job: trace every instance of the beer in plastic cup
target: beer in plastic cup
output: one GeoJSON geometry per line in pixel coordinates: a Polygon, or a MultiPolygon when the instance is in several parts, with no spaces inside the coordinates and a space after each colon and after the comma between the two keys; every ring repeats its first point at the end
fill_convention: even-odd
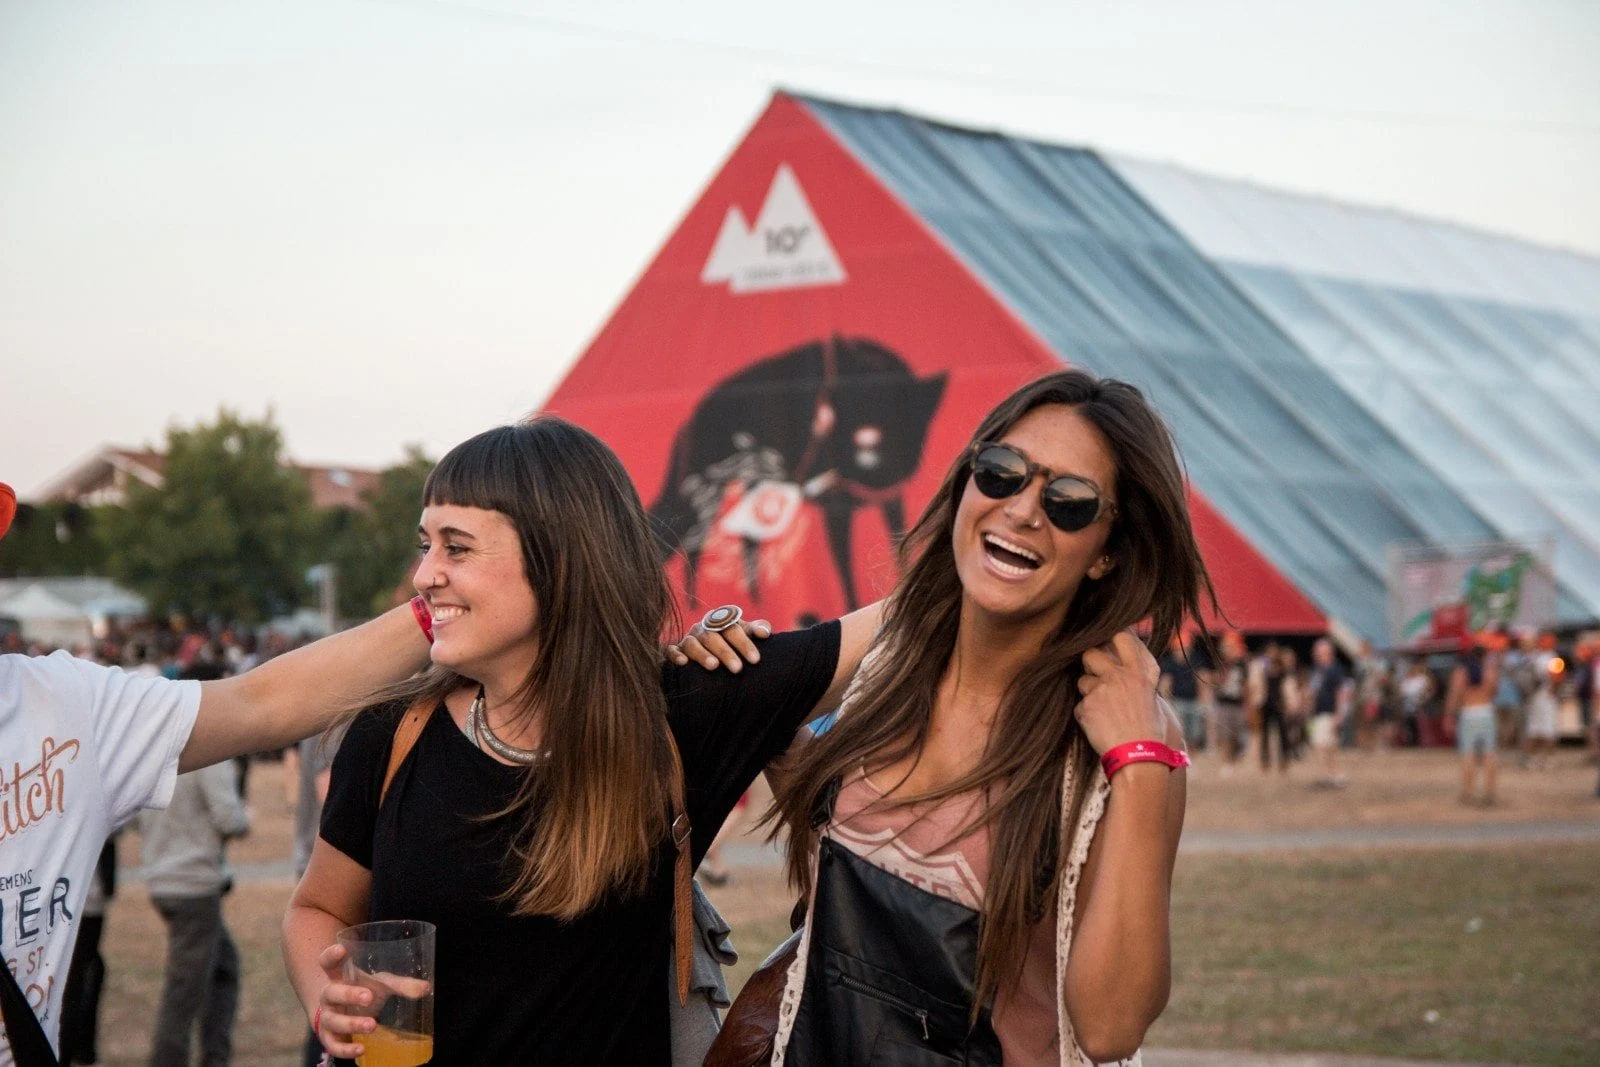
{"type": "Polygon", "coordinates": [[[436,929],[433,924],[412,920],[394,920],[361,924],[338,932],[337,941],[347,950],[344,965],[346,983],[367,989],[373,996],[365,1011],[377,1021],[376,1031],[351,1036],[366,1050],[356,1061],[359,1067],[420,1067],[432,1060],[435,945],[436,929]]]}

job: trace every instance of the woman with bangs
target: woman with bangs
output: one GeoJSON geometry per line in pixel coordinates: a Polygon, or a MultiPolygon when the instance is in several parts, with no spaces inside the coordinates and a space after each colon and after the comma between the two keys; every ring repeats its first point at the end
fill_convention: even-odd
{"type": "Polygon", "coordinates": [[[354,1057],[374,1027],[366,991],[342,981],[338,930],[365,921],[411,918],[436,925],[434,1065],[668,1063],[671,1055],[667,981],[673,950],[675,877],[699,861],[742,792],[819,708],[831,708],[876,627],[874,611],[768,639],[758,657],[743,636],[728,632],[759,669],[710,672],[660,662],[673,604],[648,519],[622,464],[597,437],[561,419],[540,418],[480,434],[446,454],[425,483],[421,559],[413,579],[434,627],[430,670],[371,699],[377,710],[355,717],[336,757],[319,839],[284,920],[284,951],[291,980],[324,1046],[336,1057],[354,1057]],[[392,771],[390,753],[409,717],[418,733],[392,771]],[[682,853],[677,846],[681,812],[692,827],[682,853]]]}
{"type": "Polygon", "coordinates": [[[1067,370],[1022,387],[986,417],[903,545],[903,576],[888,602],[882,626],[833,726],[786,759],[769,819],[788,834],[789,874],[803,889],[808,915],[785,977],[772,1064],[1075,1064],[1132,1059],[1170,992],[1169,890],[1186,801],[1182,730],[1156,694],[1158,664],[1129,628],[1146,622],[1150,647],[1165,648],[1211,587],[1190,526],[1181,471],[1169,432],[1135,387],[1067,370]]]}

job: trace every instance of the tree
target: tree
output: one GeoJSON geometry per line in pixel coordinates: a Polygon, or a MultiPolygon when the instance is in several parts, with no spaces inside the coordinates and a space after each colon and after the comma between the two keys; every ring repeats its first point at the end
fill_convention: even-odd
{"type": "Polygon", "coordinates": [[[323,513],[319,561],[333,563],[337,569],[339,613],[347,618],[379,613],[393,605],[397,591],[405,587],[416,561],[416,527],[422,504],[423,485],[434,464],[417,445],[409,445],[404,462],[381,471],[379,484],[366,495],[369,511],[338,509],[323,513]]]}
{"type": "Polygon", "coordinates": [[[23,576],[96,575],[104,573],[107,550],[104,533],[107,513],[116,509],[106,505],[91,507],[57,501],[36,504],[21,504],[10,532],[0,542],[0,578],[23,576]]]}
{"type": "Polygon", "coordinates": [[[316,527],[309,489],[302,474],[281,464],[282,439],[269,414],[261,421],[247,421],[224,407],[214,423],[168,430],[163,488],[130,483],[125,509],[107,514],[111,574],[146,597],[154,611],[172,610],[193,616],[252,622],[290,610],[302,602],[308,542],[316,527]]]}

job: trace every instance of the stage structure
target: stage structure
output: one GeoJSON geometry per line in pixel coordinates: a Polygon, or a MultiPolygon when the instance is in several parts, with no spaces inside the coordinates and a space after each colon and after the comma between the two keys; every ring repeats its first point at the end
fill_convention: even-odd
{"type": "MultiPolygon", "coordinates": [[[[1583,528],[1593,492],[1564,497],[1515,482],[1534,463],[1489,462],[1468,473],[1435,455],[1415,427],[1399,427],[1371,368],[1345,369],[1312,327],[1263,302],[1245,283],[1284,290],[1282,262],[1265,283],[1235,260],[1209,256],[1183,227],[1214,243],[1189,175],[1056,146],[783,93],[777,94],[544,407],[594,429],[620,452],[673,551],[671,569],[691,612],[732,600],[784,627],[832,616],[884,593],[897,575],[890,545],[915,519],[982,414],[1019,384],[1067,364],[1126,380],[1144,389],[1175,430],[1191,481],[1190,508],[1229,623],[1251,633],[1336,635],[1387,643],[1388,545],[1506,540],[1511,520],[1494,503],[1534,502],[1551,517],[1559,548],[1558,619],[1600,614],[1600,520],[1583,528]],[[1154,207],[1157,192],[1175,204],[1182,226],[1154,207]]],[[[1600,367],[1600,306],[1561,333],[1563,366],[1577,375],[1572,402],[1600,411],[1592,368],[1600,367]]],[[[1586,435],[1562,450],[1563,471],[1600,473],[1586,435]]],[[[1424,414],[1449,427],[1467,401],[1455,386],[1424,414]]],[[[1552,331],[1574,311],[1544,308],[1517,328],[1552,331]]],[[[1520,340],[1527,358],[1544,336],[1520,340]]]]}

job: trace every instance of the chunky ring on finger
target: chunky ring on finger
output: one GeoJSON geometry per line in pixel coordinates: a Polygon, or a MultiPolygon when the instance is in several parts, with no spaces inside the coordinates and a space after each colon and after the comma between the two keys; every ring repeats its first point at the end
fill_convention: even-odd
{"type": "Polygon", "coordinates": [[[736,605],[723,605],[709,611],[700,622],[705,631],[719,633],[728,629],[739,623],[742,619],[742,609],[736,605]]]}

